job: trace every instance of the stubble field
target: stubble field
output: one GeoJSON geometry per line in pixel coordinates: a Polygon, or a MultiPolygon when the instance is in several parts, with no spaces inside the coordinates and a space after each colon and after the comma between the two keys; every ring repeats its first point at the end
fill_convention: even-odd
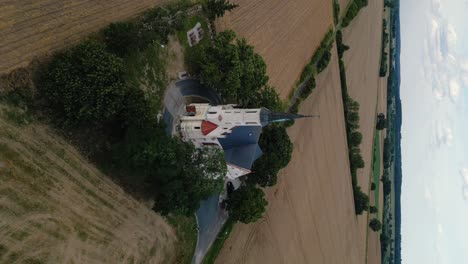
{"type": "Polygon", "coordinates": [[[16,68],[25,66],[36,57],[44,56],[52,52],[76,43],[85,36],[97,31],[110,23],[127,19],[157,4],[168,2],[167,0],[141,0],[137,1],[121,0],[95,0],[91,1],[85,0],[0,0],[0,53],[3,57],[0,61],[0,73],[6,73],[16,68]]]}
{"type": "Polygon", "coordinates": [[[19,112],[0,104],[0,263],[170,263],[175,256],[176,236],[173,229],[158,215],[132,198],[90,164],[72,147],[46,127],[38,124],[24,124],[26,119],[19,112]]]}

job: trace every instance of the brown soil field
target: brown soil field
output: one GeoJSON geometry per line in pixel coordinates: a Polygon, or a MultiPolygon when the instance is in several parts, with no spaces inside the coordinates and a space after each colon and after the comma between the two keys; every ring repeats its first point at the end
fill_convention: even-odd
{"type": "MultiPolygon", "coordinates": [[[[369,190],[370,178],[372,166],[372,161],[373,141],[377,111],[385,113],[386,105],[386,78],[380,78],[379,74],[382,32],[383,6],[383,1],[369,1],[368,6],[362,9],[358,15],[351,23],[348,27],[343,30],[343,39],[345,44],[350,46],[350,50],[344,53],[344,61],[346,69],[347,83],[350,96],[360,104],[360,131],[363,135],[363,142],[361,145],[361,149],[366,168],[358,170],[358,182],[363,190],[369,190]]],[[[380,263],[380,250],[378,234],[369,230],[369,234],[368,263],[380,263]]],[[[367,223],[366,219],[361,219],[361,229],[368,229],[367,223]]],[[[383,146],[383,141],[381,136],[381,146],[383,146]]]]}
{"type": "Polygon", "coordinates": [[[97,31],[109,23],[127,19],[157,4],[167,2],[167,0],[141,0],[137,1],[121,0],[95,0],[91,1],[87,0],[0,0],[0,53],[2,57],[0,61],[0,73],[8,72],[16,68],[26,66],[31,60],[75,43],[89,34],[97,31]]]}
{"type": "Polygon", "coordinates": [[[267,72],[270,77],[270,85],[275,86],[281,97],[286,99],[305,66],[310,60],[325,34],[333,23],[332,2],[321,0],[297,0],[293,1],[277,0],[232,0],[233,3],[239,4],[239,7],[228,13],[217,22],[217,31],[232,29],[237,32],[238,36],[246,38],[249,44],[254,46],[256,51],[262,56],[267,65],[267,72]]]}
{"type": "Polygon", "coordinates": [[[221,251],[216,263],[311,263],[342,264],[365,263],[365,243],[358,219],[366,216],[355,217],[354,206],[348,158],[342,101],[336,50],[333,48],[331,64],[317,77],[317,89],[302,103],[300,112],[307,114],[320,114],[320,118],[299,120],[287,131],[295,145],[290,164],[280,173],[278,183],[275,187],[265,190],[269,204],[264,217],[257,223],[248,225],[237,224],[221,251]]]}
{"type": "Polygon", "coordinates": [[[175,255],[176,237],[174,231],[161,217],[131,197],[83,158],[77,151],[45,126],[33,123],[19,126],[16,122],[23,122],[23,116],[11,108],[0,104],[0,263],[167,263],[172,261],[175,255]]]}

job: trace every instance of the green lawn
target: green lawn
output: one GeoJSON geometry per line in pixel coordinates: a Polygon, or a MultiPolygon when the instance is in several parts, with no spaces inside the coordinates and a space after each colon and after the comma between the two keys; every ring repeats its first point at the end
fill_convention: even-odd
{"type": "Polygon", "coordinates": [[[187,36],[187,31],[192,28],[193,28],[199,21],[204,31],[204,38],[198,43],[204,45],[207,41],[209,44],[209,36],[210,38],[208,27],[206,20],[202,17],[198,15],[194,16],[188,17],[184,22],[183,29],[177,32],[176,34],[179,41],[184,48],[189,48],[189,46],[187,36]]]}
{"type": "MultiPolygon", "coordinates": [[[[380,183],[379,185],[380,178],[380,147],[379,132],[376,128],[374,136],[373,163],[372,167],[373,179],[374,184],[375,183],[376,187],[374,191],[375,202],[375,206],[379,211],[380,213],[379,202],[379,197],[380,193],[379,192],[380,183]]],[[[377,215],[377,219],[379,219],[379,212],[377,215]]]]}

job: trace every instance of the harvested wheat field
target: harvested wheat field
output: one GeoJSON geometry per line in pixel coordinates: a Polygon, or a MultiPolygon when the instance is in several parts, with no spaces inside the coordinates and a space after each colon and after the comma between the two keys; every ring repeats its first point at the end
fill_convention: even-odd
{"type": "Polygon", "coordinates": [[[360,264],[365,263],[365,241],[362,236],[355,214],[347,149],[343,110],[336,49],[333,48],[332,59],[328,67],[317,77],[317,89],[302,103],[300,112],[308,114],[320,114],[320,119],[299,120],[287,131],[295,145],[291,162],[280,174],[278,183],[275,187],[266,190],[269,203],[265,216],[257,223],[248,225],[237,224],[221,251],[216,263],[293,263],[360,264]]]}
{"type": "Polygon", "coordinates": [[[45,55],[56,50],[73,44],[89,34],[96,31],[112,22],[124,20],[137,14],[152,6],[166,2],[168,0],[141,0],[137,1],[121,0],[95,0],[91,1],[83,0],[0,0],[0,53],[3,57],[0,61],[0,73],[8,72],[19,67],[25,66],[35,57],[45,55]]]}
{"type": "Polygon", "coordinates": [[[158,215],[133,199],[90,164],[72,147],[46,127],[35,124],[19,124],[26,123],[22,114],[0,104],[0,263],[169,263],[175,255],[175,234],[172,228],[158,215]]]}
{"type": "Polygon", "coordinates": [[[227,14],[217,23],[217,31],[232,29],[241,37],[245,37],[250,45],[254,46],[256,51],[262,56],[267,65],[267,72],[270,77],[270,85],[274,86],[282,98],[286,98],[291,91],[295,82],[319,45],[324,35],[333,24],[332,1],[316,0],[298,0],[294,1],[276,0],[231,0],[240,6],[227,14]]]}
{"type": "MultiPolygon", "coordinates": [[[[369,187],[372,163],[373,139],[375,128],[377,111],[381,112],[385,112],[386,106],[386,85],[385,78],[380,78],[379,74],[381,47],[382,30],[383,8],[383,1],[369,1],[368,6],[362,9],[357,16],[348,27],[343,30],[343,39],[345,44],[350,46],[350,50],[344,54],[344,59],[349,93],[360,105],[360,127],[359,131],[363,134],[363,142],[361,146],[362,155],[365,162],[365,168],[358,170],[358,181],[363,190],[368,190],[369,187]]],[[[380,263],[380,250],[378,234],[369,230],[369,263],[380,263]]],[[[368,229],[366,219],[361,218],[361,229],[368,229]]],[[[382,137],[381,144],[383,145],[382,137]]]]}

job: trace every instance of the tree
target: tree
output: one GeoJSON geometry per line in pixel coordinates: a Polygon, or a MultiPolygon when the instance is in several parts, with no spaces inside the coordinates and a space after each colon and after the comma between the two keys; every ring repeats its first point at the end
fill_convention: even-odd
{"type": "Polygon", "coordinates": [[[281,111],[283,108],[283,104],[276,91],[273,87],[267,85],[258,91],[255,100],[251,100],[249,101],[249,105],[246,106],[248,107],[264,107],[269,109],[273,111],[281,111]]]}
{"type": "Polygon", "coordinates": [[[244,185],[237,190],[232,193],[227,202],[227,209],[229,212],[231,218],[236,221],[240,221],[244,223],[249,223],[254,222],[261,218],[263,214],[268,203],[265,199],[265,196],[263,191],[253,185],[244,185]]]}
{"type": "Polygon", "coordinates": [[[255,99],[255,93],[267,84],[269,78],[266,73],[266,65],[261,56],[254,52],[253,46],[248,45],[246,39],[244,38],[236,41],[239,56],[241,71],[240,81],[241,89],[238,90],[237,99],[242,105],[247,105],[252,102],[250,101],[255,99]]]}
{"type": "Polygon", "coordinates": [[[358,186],[355,186],[353,189],[354,194],[355,212],[358,215],[362,214],[362,212],[368,210],[369,204],[369,199],[367,195],[360,190],[362,189],[358,186]]]}
{"type": "Polygon", "coordinates": [[[40,91],[54,109],[58,116],[63,117],[63,122],[65,126],[73,126],[85,124],[96,125],[111,121],[123,108],[125,98],[128,90],[123,79],[123,61],[116,56],[106,51],[104,46],[95,41],[88,40],[69,50],[55,55],[41,79],[40,91]]]}
{"type": "Polygon", "coordinates": [[[109,51],[121,57],[126,56],[132,49],[137,48],[138,36],[138,30],[137,26],[135,22],[119,22],[115,23],[112,23],[107,27],[103,30],[104,40],[109,51]]]}
{"type": "Polygon", "coordinates": [[[349,151],[349,158],[350,162],[351,170],[354,170],[360,168],[364,168],[365,164],[360,152],[360,149],[357,147],[352,147],[349,151]]]}
{"type": "Polygon", "coordinates": [[[156,202],[153,209],[163,214],[167,214],[173,212],[187,215],[193,213],[199,206],[200,200],[207,199],[211,194],[219,193],[223,190],[224,178],[227,169],[222,150],[213,148],[196,149],[192,144],[188,144],[167,135],[163,125],[150,123],[143,127],[130,127],[124,142],[114,150],[115,154],[115,166],[121,166],[116,169],[124,169],[137,186],[145,186],[144,190],[148,198],[154,198],[156,202]]]}
{"type": "Polygon", "coordinates": [[[380,221],[377,219],[375,218],[370,221],[369,226],[373,231],[377,231],[381,230],[382,225],[380,221]]]}
{"type": "Polygon", "coordinates": [[[246,106],[257,103],[256,99],[260,90],[267,84],[268,80],[266,73],[266,65],[261,56],[255,53],[252,46],[247,45],[245,39],[237,40],[234,45],[235,33],[230,30],[219,33],[214,39],[212,46],[205,46],[200,48],[194,56],[197,60],[188,62],[198,75],[199,74],[202,82],[209,87],[217,91],[225,101],[236,103],[246,106]]]}
{"type": "Polygon", "coordinates": [[[387,127],[387,121],[384,114],[383,113],[379,113],[378,115],[376,127],[378,130],[382,130],[387,127]]]}
{"type": "Polygon", "coordinates": [[[320,59],[317,64],[317,72],[319,73],[323,71],[328,65],[330,61],[331,57],[331,53],[330,51],[331,47],[329,48],[327,48],[320,59]]]}
{"type": "Polygon", "coordinates": [[[273,186],[277,181],[277,175],[280,169],[284,168],[289,163],[292,154],[293,146],[286,131],[285,127],[278,125],[269,125],[263,129],[259,142],[259,144],[264,154],[254,163],[253,172],[248,178],[249,183],[258,184],[263,187],[268,186],[273,186]]]}
{"type": "Polygon", "coordinates": [[[222,179],[226,176],[227,170],[227,166],[225,160],[224,153],[221,148],[215,147],[202,147],[195,150],[192,156],[192,163],[197,173],[203,174],[206,178],[215,180],[218,179],[222,179]]]}
{"type": "Polygon", "coordinates": [[[371,190],[375,190],[376,189],[376,185],[373,181],[371,184],[371,190]]]}
{"type": "Polygon", "coordinates": [[[391,190],[391,181],[388,176],[383,176],[381,180],[383,184],[383,188],[384,196],[386,196],[390,194],[391,190]]]}
{"type": "Polygon", "coordinates": [[[214,21],[216,18],[224,16],[225,12],[227,11],[231,11],[238,6],[237,4],[233,4],[231,3],[227,0],[205,0],[203,3],[203,10],[206,14],[209,20],[214,21]]]}
{"type": "Polygon", "coordinates": [[[378,209],[376,208],[378,207],[372,206],[369,207],[369,212],[372,213],[377,213],[378,209]]]}
{"type": "Polygon", "coordinates": [[[355,147],[360,145],[363,137],[361,133],[357,131],[352,131],[350,137],[350,144],[355,147]]]}

